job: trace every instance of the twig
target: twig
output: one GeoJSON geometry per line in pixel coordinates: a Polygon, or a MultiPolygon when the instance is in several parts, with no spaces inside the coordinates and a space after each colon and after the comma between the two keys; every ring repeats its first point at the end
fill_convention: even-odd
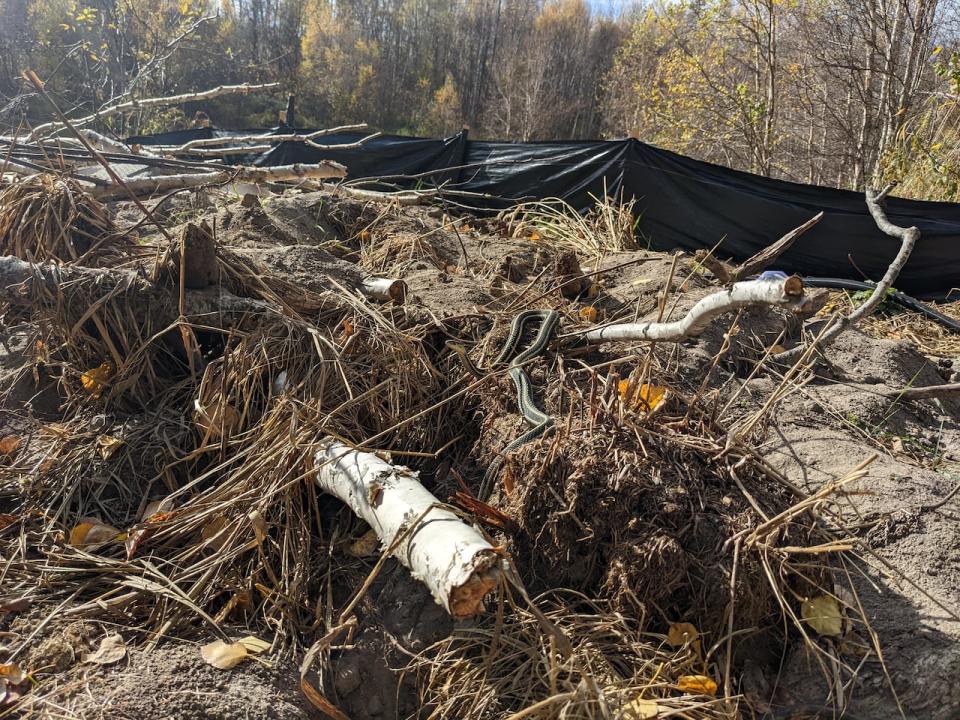
{"type": "MultiPolygon", "coordinates": [[[[822,349],[844,331],[872,314],[885,298],[911,254],[921,234],[916,226],[904,228],[891,223],[885,214],[882,204],[895,185],[891,184],[879,192],[872,190],[866,191],[866,202],[870,213],[880,230],[886,234],[901,240],[901,246],[896,256],[868,299],[847,316],[840,319],[817,339],[817,346],[822,349]]],[[[799,345],[772,358],[779,362],[794,362],[804,351],[804,345],[799,345]]]]}

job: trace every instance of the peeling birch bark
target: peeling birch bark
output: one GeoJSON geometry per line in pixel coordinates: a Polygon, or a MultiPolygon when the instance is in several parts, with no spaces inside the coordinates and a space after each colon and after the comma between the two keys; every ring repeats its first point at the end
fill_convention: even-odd
{"type": "Polygon", "coordinates": [[[663,341],[674,342],[699,335],[713,320],[727,312],[744,307],[764,305],[780,307],[795,312],[803,311],[811,299],[804,293],[802,281],[795,277],[764,278],[736,283],[729,288],[705,297],[695,304],[682,319],[671,322],[657,322],[653,321],[612,325],[588,331],[585,335],[586,342],[596,343],[619,340],[663,341]]]}
{"type": "Polygon", "coordinates": [[[420,581],[428,587],[436,601],[454,617],[463,619],[483,611],[483,597],[497,585],[501,570],[499,555],[479,531],[463,522],[456,514],[440,506],[440,502],[420,484],[416,473],[404,467],[391,465],[370,452],[358,451],[332,438],[326,438],[314,457],[317,469],[315,481],[320,488],[344,502],[376,532],[384,549],[393,547],[392,554],[420,581]]]}

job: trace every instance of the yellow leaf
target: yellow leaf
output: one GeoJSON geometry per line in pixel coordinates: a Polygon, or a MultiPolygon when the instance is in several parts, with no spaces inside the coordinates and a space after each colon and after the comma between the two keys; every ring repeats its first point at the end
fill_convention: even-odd
{"type": "Polygon", "coordinates": [[[801,605],[801,617],[810,627],[820,635],[836,637],[842,635],[843,620],[839,604],[836,598],[828,595],[821,595],[804,601],[801,605]]]}
{"type": "Polygon", "coordinates": [[[270,649],[271,644],[254,636],[247,636],[236,642],[243,646],[250,654],[259,654],[270,649]]]}
{"type": "Polygon", "coordinates": [[[659,714],[659,707],[655,701],[638,697],[623,707],[622,720],[655,720],[659,714]]]}
{"type": "Polygon", "coordinates": [[[22,444],[22,440],[20,437],[13,435],[8,435],[0,439],[0,456],[7,457],[11,457],[15,454],[22,444]]]}
{"type": "Polygon", "coordinates": [[[242,644],[238,642],[228,644],[220,640],[217,640],[202,647],[200,651],[203,659],[210,665],[219,669],[231,669],[247,658],[249,654],[247,648],[242,644]]]}
{"type": "Polygon", "coordinates": [[[533,231],[532,231],[528,237],[528,240],[534,242],[538,241],[542,238],[540,236],[537,232],[533,231]]]}
{"type": "Polygon", "coordinates": [[[119,447],[123,444],[123,440],[112,436],[102,435],[97,438],[97,444],[103,459],[106,460],[113,456],[119,447]]]}
{"type": "Polygon", "coordinates": [[[578,314],[581,319],[592,324],[596,322],[599,314],[596,308],[592,306],[586,306],[588,307],[581,308],[578,314]]]}
{"type": "Polygon", "coordinates": [[[90,662],[101,665],[106,665],[115,663],[124,658],[128,652],[122,638],[119,634],[112,634],[103,638],[97,650],[93,653],[83,653],[81,657],[83,662],[90,662]]]}
{"type": "Polygon", "coordinates": [[[931,54],[931,57],[935,57],[941,53],[943,49],[942,46],[936,46],[933,50],[931,54]]]}
{"type": "Polygon", "coordinates": [[[706,676],[700,675],[686,675],[679,677],[677,685],[679,690],[692,694],[708,695],[713,696],[716,694],[718,687],[715,681],[706,676]]]}
{"type": "Polygon", "coordinates": [[[644,383],[633,390],[632,396],[628,397],[631,384],[629,379],[619,381],[618,388],[619,393],[622,399],[635,409],[639,409],[645,411],[651,411],[657,408],[665,399],[667,388],[663,386],[651,385],[644,383]]]}
{"type": "Polygon", "coordinates": [[[103,391],[105,384],[114,373],[114,367],[112,363],[108,361],[103,363],[96,368],[89,369],[81,375],[81,383],[84,389],[88,392],[95,398],[99,398],[103,391]]]}
{"type": "Polygon", "coordinates": [[[688,622],[673,623],[668,630],[667,636],[669,644],[673,647],[682,647],[689,643],[696,653],[699,655],[701,650],[698,631],[694,625],[688,622]]]}
{"type": "Polygon", "coordinates": [[[118,529],[110,525],[103,523],[98,518],[83,518],[70,532],[69,544],[92,552],[116,540],[127,536],[118,529]]]}

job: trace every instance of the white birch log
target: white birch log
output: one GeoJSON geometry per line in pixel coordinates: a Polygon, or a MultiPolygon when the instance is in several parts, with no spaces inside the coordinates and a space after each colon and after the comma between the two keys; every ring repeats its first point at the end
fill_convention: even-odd
{"type": "Polygon", "coordinates": [[[584,336],[587,341],[593,343],[620,340],[660,341],[673,342],[696,336],[703,332],[714,319],[729,311],[749,306],[760,305],[776,306],[796,312],[803,310],[810,298],[805,295],[802,282],[796,276],[786,278],[780,277],[766,278],[736,283],[728,288],[705,297],[695,304],[682,319],[671,322],[657,322],[653,321],[612,325],[588,331],[584,336]]]}
{"type": "Polygon", "coordinates": [[[346,168],[338,163],[325,161],[315,164],[298,164],[270,167],[253,167],[241,166],[216,172],[183,174],[127,179],[123,185],[115,183],[90,190],[93,196],[102,201],[127,198],[130,194],[147,195],[165,192],[172,190],[211,185],[220,185],[232,182],[258,184],[262,183],[293,182],[318,179],[341,178],[346,176],[346,168]]]}
{"type": "Polygon", "coordinates": [[[393,301],[397,303],[403,303],[407,292],[407,285],[403,280],[386,278],[371,278],[363,279],[361,291],[365,296],[382,301],[393,301]]]}
{"type": "Polygon", "coordinates": [[[394,546],[393,555],[429,588],[435,600],[456,618],[469,617],[483,611],[483,597],[497,585],[500,572],[499,555],[479,531],[463,522],[456,514],[442,507],[437,499],[420,484],[416,473],[404,467],[391,465],[370,452],[358,451],[332,438],[323,440],[315,456],[317,486],[344,502],[376,532],[384,548],[394,546]]]}

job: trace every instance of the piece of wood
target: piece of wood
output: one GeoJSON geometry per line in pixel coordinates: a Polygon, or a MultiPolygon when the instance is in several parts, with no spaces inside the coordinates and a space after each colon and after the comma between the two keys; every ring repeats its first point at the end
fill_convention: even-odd
{"type": "Polygon", "coordinates": [[[913,400],[944,397],[960,395],[960,383],[943,384],[931,386],[909,387],[898,390],[890,391],[884,393],[885,396],[897,399],[913,400]]]}
{"type": "Polygon", "coordinates": [[[345,177],[347,168],[336,162],[322,161],[316,164],[297,164],[269,167],[258,167],[240,166],[222,171],[132,178],[125,180],[122,184],[114,182],[109,185],[96,187],[91,190],[92,195],[102,201],[122,199],[131,195],[150,195],[168,192],[172,190],[237,183],[257,184],[266,183],[295,182],[345,177]]]}
{"type": "Polygon", "coordinates": [[[802,282],[797,276],[785,278],[760,279],[735,283],[731,287],[704,297],[692,307],[682,319],[670,322],[660,322],[652,321],[611,325],[587,331],[584,336],[587,342],[596,343],[611,341],[658,341],[675,342],[699,335],[716,318],[732,310],[752,306],[774,306],[801,313],[809,303],[809,297],[805,294],[802,282]]]}
{"type": "MultiPolygon", "coordinates": [[[[206,90],[171,96],[136,99],[131,99],[109,105],[88,116],[70,120],[74,127],[80,127],[117,114],[146,108],[167,106],[212,99],[230,94],[245,94],[278,87],[280,82],[257,84],[224,85],[206,90]]],[[[65,127],[63,122],[54,121],[37,126],[31,133],[31,138],[35,139],[65,127]]]]}
{"type": "MultiPolygon", "coordinates": [[[[847,316],[841,318],[819,335],[815,342],[818,349],[822,349],[848,328],[855,325],[875,312],[893,285],[909,258],[920,237],[919,229],[915,226],[907,228],[898,226],[889,221],[883,208],[884,201],[895,185],[890,184],[881,191],[866,190],[866,203],[869,211],[879,229],[884,233],[902,241],[899,250],[869,298],[847,316]]],[[[810,348],[802,344],[773,356],[777,362],[793,362],[810,348]]]]}
{"type": "Polygon", "coordinates": [[[824,214],[822,211],[806,222],[790,231],[773,244],[760,251],[734,269],[730,279],[735,282],[759,273],[768,268],[770,264],[792,246],[797,239],[821,220],[824,214]]]}
{"type": "Polygon", "coordinates": [[[314,455],[316,485],[344,502],[375,531],[384,549],[388,549],[416,578],[427,586],[436,601],[455,618],[471,617],[483,611],[483,598],[499,584],[500,556],[480,532],[442,505],[419,481],[417,473],[405,467],[392,465],[371,452],[360,451],[332,438],[325,438],[314,455]]]}

